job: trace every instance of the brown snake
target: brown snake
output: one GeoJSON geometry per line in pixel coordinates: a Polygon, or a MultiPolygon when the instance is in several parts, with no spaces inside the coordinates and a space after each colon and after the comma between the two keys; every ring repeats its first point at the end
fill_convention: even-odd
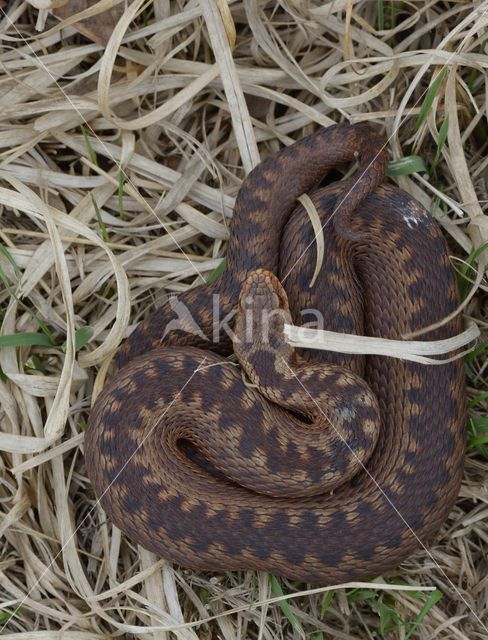
{"type": "MultiPolygon", "coordinates": [[[[180,296],[202,333],[186,333],[178,320],[178,307],[168,304],[144,321],[125,343],[118,357],[119,370],[94,404],[85,443],[87,469],[97,495],[110,520],[144,547],[186,566],[209,570],[263,569],[308,582],[328,584],[377,575],[398,564],[438,529],[454,504],[460,486],[464,446],[465,390],[462,362],[433,366],[378,356],[358,357],[318,351],[295,353],[282,338],[288,306],[295,324],[301,324],[300,310],[315,308],[323,314],[325,329],[394,339],[437,321],[455,309],[459,298],[444,239],[437,225],[416,201],[399,189],[381,185],[387,164],[382,139],[367,125],[339,125],[324,129],[267,158],[246,178],[236,199],[225,272],[215,283],[199,286],[180,296]],[[296,198],[309,192],[324,225],[325,259],[316,284],[310,288],[314,266],[314,233],[303,207],[296,207],[296,198]],[[224,358],[233,348],[226,332],[212,329],[213,294],[219,293],[221,317],[237,308],[235,351],[255,388],[244,384],[240,369],[224,358]],[[360,165],[353,177],[322,188],[317,185],[327,171],[357,158],[360,165]],[[272,315],[265,341],[262,311],[282,310],[272,315]],[[253,342],[246,340],[247,329],[252,328],[253,342]]],[[[458,318],[421,339],[444,339],[461,330],[458,318]]]]}

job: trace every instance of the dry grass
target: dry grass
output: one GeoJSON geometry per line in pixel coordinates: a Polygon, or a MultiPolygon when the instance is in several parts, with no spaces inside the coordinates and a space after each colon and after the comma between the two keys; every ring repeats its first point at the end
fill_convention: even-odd
{"type": "Polygon", "coordinates": [[[83,464],[83,432],[93,392],[102,386],[112,352],[134,324],[172,292],[180,292],[209,275],[225,253],[228,220],[241,179],[262,157],[319,126],[342,120],[370,121],[389,135],[394,159],[420,155],[427,169],[392,178],[434,212],[449,239],[455,266],[465,273],[464,295],[473,290],[464,312],[486,331],[486,288],[482,259],[466,260],[487,236],[487,58],[482,52],[487,37],[488,3],[478,1],[336,2],[188,0],[137,0],[103,14],[116,0],[76,4],[100,15],[80,25],[70,7],[57,10],[64,23],[45,10],[49,0],[0,2],[0,122],[1,307],[4,335],[42,334],[44,344],[0,348],[1,481],[0,632],[5,638],[80,639],[147,636],[157,639],[318,638],[486,638],[488,587],[486,554],[488,539],[486,341],[468,361],[468,383],[472,407],[465,479],[456,508],[432,545],[365,589],[338,588],[330,599],[324,591],[295,595],[301,585],[271,582],[265,574],[208,575],[177,569],[123,538],[96,507],[83,464]],[[93,339],[76,351],[75,336],[83,343],[85,325],[93,329],[93,339]],[[278,591],[295,596],[284,602],[278,591]]]}

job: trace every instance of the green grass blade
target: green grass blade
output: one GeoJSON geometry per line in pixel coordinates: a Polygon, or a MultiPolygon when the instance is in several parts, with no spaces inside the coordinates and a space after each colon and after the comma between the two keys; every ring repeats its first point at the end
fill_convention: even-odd
{"type": "Polygon", "coordinates": [[[98,161],[96,153],[93,148],[90,141],[87,131],[84,125],[80,124],[81,129],[85,144],[91,161],[94,165],[98,166],[98,161]]]}
{"type": "Polygon", "coordinates": [[[91,197],[93,205],[94,206],[97,219],[102,237],[105,242],[109,242],[110,238],[105,224],[103,221],[98,205],[92,193],[91,197]]]}
{"type": "Polygon", "coordinates": [[[434,100],[445,77],[447,72],[447,67],[444,67],[438,74],[432,82],[427,92],[414,126],[414,131],[417,132],[422,124],[426,119],[431,108],[434,100]]]}
{"type": "Polygon", "coordinates": [[[43,333],[31,332],[23,332],[19,333],[0,336],[0,348],[11,347],[34,346],[53,346],[52,342],[48,336],[43,333]]]}
{"type": "Polygon", "coordinates": [[[0,266],[0,279],[9,295],[15,300],[20,307],[26,311],[37,324],[41,330],[47,337],[49,340],[51,345],[54,346],[55,344],[54,336],[45,323],[41,320],[37,316],[16,294],[12,287],[6,274],[0,266]]]}
{"type": "MultiPolygon", "coordinates": [[[[481,245],[472,251],[470,255],[466,259],[458,268],[458,285],[460,292],[461,300],[464,300],[469,291],[472,283],[469,281],[475,279],[477,271],[474,265],[478,258],[484,251],[488,250],[488,242],[481,245]]],[[[487,270],[488,266],[484,268],[487,270]]]]}
{"type": "Polygon", "coordinates": [[[372,589],[358,588],[354,588],[350,591],[346,593],[348,601],[352,602],[356,602],[366,600],[377,597],[377,592],[372,589]]]}
{"type": "Polygon", "coordinates": [[[482,417],[478,418],[470,418],[470,425],[476,429],[480,428],[484,429],[488,431],[488,417],[482,417]]]}
{"type": "Polygon", "coordinates": [[[395,602],[392,598],[390,603],[388,593],[384,594],[377,590],[362,588],[356,588],[347,593],[347,599],[351,602],[364,602],[368,604],[371,609],[379,618],[379,627],[378,631],[381,636],[385,636],[394,630],[400,630],[406,624],[395,609],[395,602]]]}
{"type": "Polygon", "coordinates": [[[378,600],[372,607],[375,612],[376,612],[380,619],[380,623],[379,630],[381,635],[384,636],[394,630],[398,631],[403,627],[405,623],[393,607],[386,604],[378,600]]]}
{"type": "Polygon", "coordinates": [[[473,408],[480,404],[486,400],[488,399],[488,391],[485,391],[476,396],[472,399],[470,400],[468,404],[469,408],[473,408]]]}
{"type": "Polygon", "coordinates": [[[93,336],[94,331],[92,327],[87,325],[82,327],[75,332],[75,350],[78,351],[90,341],[93,336]]]}
{"type": "Polygon", "coordinates": [[[48,372],[41,359],[36,354],[32,354],[25,363],[25,368],[38,371],[46,376],[48,372]]]}
{"type": "Polygon", "coordinates": [[[440,590],[436,589],[435,591],[431,592],[426,601],[415,621],[411,622],[411,628],[403,640],[409,640],[415,630],[426,615],[433,606],[443,598],[443,594],[440,590]]]}
{"type": "MultiPolygon", "coordinates": [[[[19,333],[0,336],[0,348],[11,347],[36,346],[46,346],[50,347],[54,346],[59,348],[59,345],[54,344],[50,337],[43,333],[33,332],[19,332],[19,333]]],[[[93,335],[93,329],[87,325],[77,330],[75,334],[75,347],[77,351],[90,341],[93,335]]],[[[66,342],[60,348],[65,351],[66,342]]]]}
{"type": "Polygon", "coordinates": [[[430,172],[432,174],[437,166],[438,163],[441,157],[442,148],[446,140],[449,126],[449,115],[443,122],[439,130],[439,135],[438,139],[436,152],[433,161],[431,165],[430,172]]]}
{"type": "Polygon", "coordinates": [[[329,591],[328,591],[324,598],[322,602],[320,613],[321,617],[325,617],[324,616],[330,605],[333,599],[335,594],[335,590],[333,589],[329,591]]]}
{"type": "Polygon", "coordinates": [[[378,31],[382,31],[386,29],[393,29],[396,25],[397,12],[401,9],[402,2],[397,1],[393,2],[389,2],[386,6],[388,11],[385,11],[385,4],[383,0],[377,0],[377,19],[378,31]]]}
{"type": "Polygon", "coordinates": [[[476,449],[478,454],[485,459],[487,458],[487,451],[486,446],[488,443],[488,417],[483,417],[479,418],[470,418],[468,422],[468,434],[467,449],[476,449]]]}
{"type": "MultiPolygon", "coordinates": [[[[87,325],[82,327],[75,332],[75,350],[76,352],[82,348],[86,344],[89,342],[93,335],[93,328],[87,325]]],[[[66,340],[61,347],[62,351],[65,352],[66,350],[66,340]]]]}
{"type": "MultiPolygon", "coordinates": [[[[302,627],[293,613],[287,600],[283,600],[278,603],[283,613],[286,617],[292,626],[302,638],[306,638],[302,627]]],[[[272,591],[275,596],[279,597],[284,595],[283,591],[277,579],[273,574],[269,574],[269,578],[271,586],[272,591]]]]}
{"type": "Polygon", "coordinates": [[[415,173],[424,173],[428,171],[422,158],[416,155],[410,155],[412,156],[407,156],[394,161],[390,162],[387,171],[387,175],[391,177],[397,176],[408,175],[415,173]]]}
{"type": "Polygon", "coordinates": [[[4,245],[0,244],[0,252],[8,261],[11,265],[14,270],[15,275],[18,281],[21,277],[21,273],[19,268],[10,252],[7,249],[4,245]]]}
{"type": "Polygon", "coordinates": [[[480,344],[476,347],[469,353],[465,356],[465,362],[471,362],[477,358],[478,357],[484,354],[488,349],[488,341],[484,341],[484,342],[480,344]]]}
{"type": "Polygon", "coordinates": [[[389,9],[390,9],[389,24],[389,28],[392,29],[396,26],[397,16],[398,11],[402,8],[402,4],[404,4],[400,1],[396,1],[398,2],[390,2],[389,9]]]}
{"type": "Polygon", "coordinates": [[[384,4],[383,0],[377,0],[377,21],[378,29],[379,31],[383,31],[385,27],[384,12],[384,4]]]}
{"type": "Polygon", "coordinates": [[[19,611],[21,610],[21,606],[20,605],[13,611],[11,611],[7,610],[1,613],[0,616],[0,624],[3,625],[7,624],[7,623],[12,617],[16,616],[19,611]]]}
{"type": "Polygon", "coordinates": [[[482,436],[468,440],[468,448],[476,448],[481,445],[485,445],[488,444],[488,433],[486,436],[482,436]]]}
{"type": "Polygon", "coordinates": [[[207,278],[207,282],[209,283],[214,281],[218,279],[225,269],[226,264],[226,260],[224,258],[221,263],[211,272],[207,278]]]}

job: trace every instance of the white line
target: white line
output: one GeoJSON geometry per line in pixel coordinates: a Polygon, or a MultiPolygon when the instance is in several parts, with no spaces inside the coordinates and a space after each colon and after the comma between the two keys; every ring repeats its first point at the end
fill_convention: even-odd
{"type": "Polygon", "coordinates": [[[238,362],[234,362],[230,360],[223,360],[225,361],[213,363],[205,366],[199,366],[196,370],[196,372],[202,371],[211,368],[219,366],[223,366],[230,365],[235,367],[239,367],[240,366],[238,362]]]}

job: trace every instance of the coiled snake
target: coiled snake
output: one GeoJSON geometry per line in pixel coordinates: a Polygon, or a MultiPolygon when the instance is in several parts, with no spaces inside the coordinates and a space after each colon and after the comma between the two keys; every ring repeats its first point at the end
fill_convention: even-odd
{"type": "MultiPolygon", "coordinates": [[[[263,569],[312,583],[333,583],[377,575],[396,565],[435,532],[447,516],[458,494],[462,471],[465,412],[464,376],[461,362],[432,366],[383,357],[355,357],[317,351],[295,354],[283,339],[283,321],[303,322],[302,309],[314,309],[322,314],[325,329],[390,338],[423,328],[451,313],[458,303],[458,294],[444,239],[436,223],[415,200],[397,188],[381,185],[387,164],[382,140],[368,125],[335,125],[305,138],[265,160],[245,179],[236,200],[225,272],[215,283],[195,287],[179,297],[178,305],[167,304],[141,323],[119,351],[118,371],[94,404],[85,443],[86,464],[95,492],[111,521],[144,547],[186,566],[208,570],[263,569]],[[324,227],[325,259],[316,283],[311,287],[315,254],[314,233],[304,209],[295,203],[302,192],[311,195],[324,227]],[[238,308],[233,349],[254,386],[246,385],[237,366],[225,358],[233,348],[224,323],[215,325],[212,315],[217,293],[221,319],[238,308]],[[359,167],[352,177],[320,188],[325,172],[358,159],[359,167]],[[183,304],[191,314],[189,323],[181,311],[183,304]],[[272,317],[264,330],[261,318],[272,317]]],[[[461,330],[458,319],[422,337],[429,340],[448,337],[461,330]]]]}

